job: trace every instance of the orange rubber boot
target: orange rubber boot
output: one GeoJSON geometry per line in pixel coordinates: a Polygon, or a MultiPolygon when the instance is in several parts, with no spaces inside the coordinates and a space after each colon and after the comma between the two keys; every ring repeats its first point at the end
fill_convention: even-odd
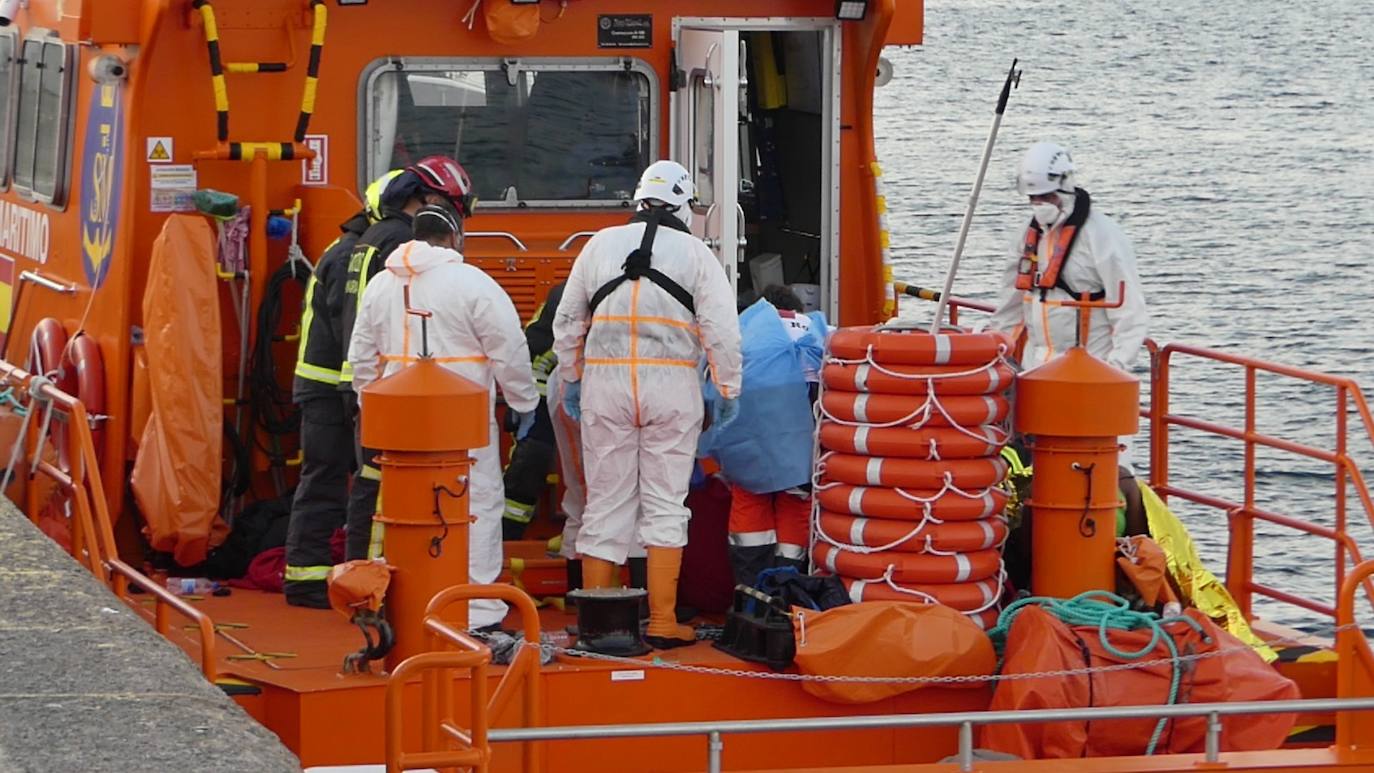
{"type": "Polygon", "coordinates": [[[617,566],[609,561],[588,556],[582,557],[583,587],[587,589],[609,588],[614,587],[613,580],[617,566]]]}
{"type": "Polygon", "coordinates": [[[650,614],[645,640],[652,646],[661,650],[690,645],[697,641],[693,627],[677,624],[675,612],[678,582],[683,552],[682,548],[647,547],[647,567],[650,614]]]}

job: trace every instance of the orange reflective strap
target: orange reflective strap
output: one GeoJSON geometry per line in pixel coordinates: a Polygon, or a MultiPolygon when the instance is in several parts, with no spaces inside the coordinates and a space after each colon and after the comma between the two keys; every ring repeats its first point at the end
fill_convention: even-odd
{"type": "Polygon", "coordinates": [[[654,366],[695,368],[698,364],[696,360],[625,357],[627,358],[588,358],[584,361],[586,365],[597,366],[613,366],[637,368],[654,366]]]}
{"type": "MultiPolygon", "coordinates": [[[[433,357],[427,358],[437,363],[443,364],[464,363],[483,363],[488,361],[488,357],[481,355],[468,356],[433,357]]],[[[397,362],[405,364],[412,364],[426,358],[417,356],[381,354],[379,358],[382,364],[397,362]]]]}
{"type": "Polygon", "coordinates": [[[696,323],[692,321],[686,321],[665,317],[629,315],[603,315],[594,316],[592,320],[595,323],[604,322],[628,324],[635,326],[639,324],[658,324],[666,326],[692,330],[696,328],[696,323]]]}

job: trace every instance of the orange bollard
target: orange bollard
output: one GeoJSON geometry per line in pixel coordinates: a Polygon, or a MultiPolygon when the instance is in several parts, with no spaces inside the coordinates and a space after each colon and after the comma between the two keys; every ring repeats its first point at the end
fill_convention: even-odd
{"type": "MultiPolygon", "coordinates": [[[[408,657],[425,651],[422,621],[428,603],[441,589],[468,583],[468,488],[471,459],[466,451],[489,444],[489,390],[450,371],[428,357],[367,387],[361,394],[362,444],[380,451],[381,486],[377,519],[385,525],[384,556],[394,570],[386,604],[387,616],[395,634],[395,645],[386,660],[389,671],[408,657]]],[[[444,617],[463,629],[467,629],[467,602],[453,604],[444,617]]]]}
{"type": "MultiPolygon", "coordinates": [[[[1015,429],[1032,437],[1033,471],[1030,502],[1032,517],[1032,593],[1065,599],[1090,590],[1115,590],[1115,514],[1118,502],[1118,436],[1134,434],[1138,429],[1139,380],[1092,356],[1080,345],[1017,377],[1015,429]]],[[[1088,307],[1111,305],[1080,300],[1080,340],[1086,340],[1088,307]]]]}

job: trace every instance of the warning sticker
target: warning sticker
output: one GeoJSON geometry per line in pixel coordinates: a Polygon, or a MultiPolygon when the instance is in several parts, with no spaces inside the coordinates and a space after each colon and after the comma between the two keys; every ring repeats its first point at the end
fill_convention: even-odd
{"type": "Polygon", "coordinates": [[[172,164],[174,146],[172,137],[149,137],[146,141],[146,159],[149,163],[162,164],[172,164]]]}
{"type": "Polygon", "coordinates": [[[169,165],[152,167],[150,186],[151,199],[150,210],[154,212],[188,212],[196,210],[191,196],[197,188],[197,173],[194,166],[188,165],[169,165]]]}
{"type": "Polygon", "coordinates": [[[303,185],[318,186],[328,185],[328,157],[329,139],[327,135],[306,135],[303,143],[315,153],[315,158],[302,161],[301,181],[303,185]]]}

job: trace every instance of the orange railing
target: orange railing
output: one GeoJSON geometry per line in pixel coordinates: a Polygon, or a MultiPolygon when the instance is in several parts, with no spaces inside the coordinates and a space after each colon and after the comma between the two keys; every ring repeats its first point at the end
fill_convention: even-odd
{"type": "MultiPolygon", "coordinates": [[[[1336,647],[1337,657],[1337,696],[1341,698],[1354,698],[1374,695],[1374,655],[1367,639],[1360,629],[1355,616],[1355,598],[1358,585],[1368,587],[1368,582],[1374,574],[1374,561],[1367,561],[1353,568],[1342,585],[1338,599],[1336,647]]],[[[1341,712],[1337,714],[1337,746],[1353,747],[1356,742],[1374,740],[1374,713],[1341,712]]]]}
{"type": "MultiPolygon", "coordinates": [[[[540,727],[543,723],[542,684],[540,674],[540,653],[537,647],[522,646],[488,699],[488,673],[492,654],[486,645],[442,619],[445,610],[458,601],[495,598],[506,602],[518,611],[525,642],[540,642],[540,629],[537,608],[531,597],[511,585],[456,585],[438,593],[429,603],[422,623],[430,651],[407,658],[392,671],[387,682],[385,700],[385,746],[387,773],[419,768],[469,767],[478,773],[488,771],[492,753],[487,737],[488,728],[513,702],[517,693],[523,693],[522,727],[540,727]],[[403,752],[404,724],[404,687],[417,676],[421,679],[422,751],[403,752]],[[457,724],[454,714],[454,670],[467,670],[469,679],[470,732],[457,724]],[[440,742],[456,744],[456,748],[442,749],[440,742]]],[[[522,770],[534,773],[543,769],[542,744],[530,741],[524,745],[522,770]]]]}
{"type": "MultiPolygon", "coordinates": [[[[1261,520],[1335,542],[1335,590],[1338,594],[1345,581],[1348,563],[1364,560],[1348,529],[1347,490],[1352,486],[1370,522],[1374,524],[1374,504],[1363,477],[1348,448],[1348,411],[1352,404],[1360,416],[1370,442],[1374,444],[1374,417],[1358,385],[1351,379],[1277,364],[1255,358],[1185,345],[1171,344],[1152,350],[1152,380],[1149,417],[1151,440],[1151,485],[1161,497],[1175,497],[1226,512],[1230,531],[1226,586],[1244,614],[1251,617],[1252,597],[1256,594],[1332,617],[1338,613],[1335,606],[1254,581],[1254,523],[1261,520]],[[1328,450],[1261,433],[1256,430],[1257,398],[1256,375],[1262,371],[1302,382],[1335,388],[1335,450],[1328,450]],[[1335,466],[1334,527],[1259,508],[1256,501],[1256,450],[1263,446],[1335,466]],[[1239,502],[1174,486],[1170,481],[1169,433],[1174,426],[1244,442],[1243,501],[1239,502]],[[1243,428],[1170,412],[1170,380],[1176,355],[1243,368],[1245,379],[1243,428]]],[[[1361,581],[1368,597],[1374,602],[1374,589],[1367,577],[1361,581]]]]}
{"type": "MultiPolygon", "coordinates": [[[[128,590],[131,584],[140,588],[154,600],[153,623],[160,635],[169,635],[169,614],[174,610],[198,628],[202,671],[208,680],[216,678],[215,631],[211,618],[119,559],[91,430],[91,420],[82,401],[56,388],[53,384],[0,359],[0,388],[9,388],[29,410],[24,439],[25,453],[18,467],[24,466],[52,480],[70,499],[72,509],[71,526],[71,554],[131,608],[140,609],[128,590]],[[35,418],[41,427],[57,426],[66,447],[70,470],[66,470],[44,458],[44,429],[34,430],[35,418]]],[[[23,510],[31,520],[39,516],[38,488],[30,479],[24,489],[23,510]]]]}

